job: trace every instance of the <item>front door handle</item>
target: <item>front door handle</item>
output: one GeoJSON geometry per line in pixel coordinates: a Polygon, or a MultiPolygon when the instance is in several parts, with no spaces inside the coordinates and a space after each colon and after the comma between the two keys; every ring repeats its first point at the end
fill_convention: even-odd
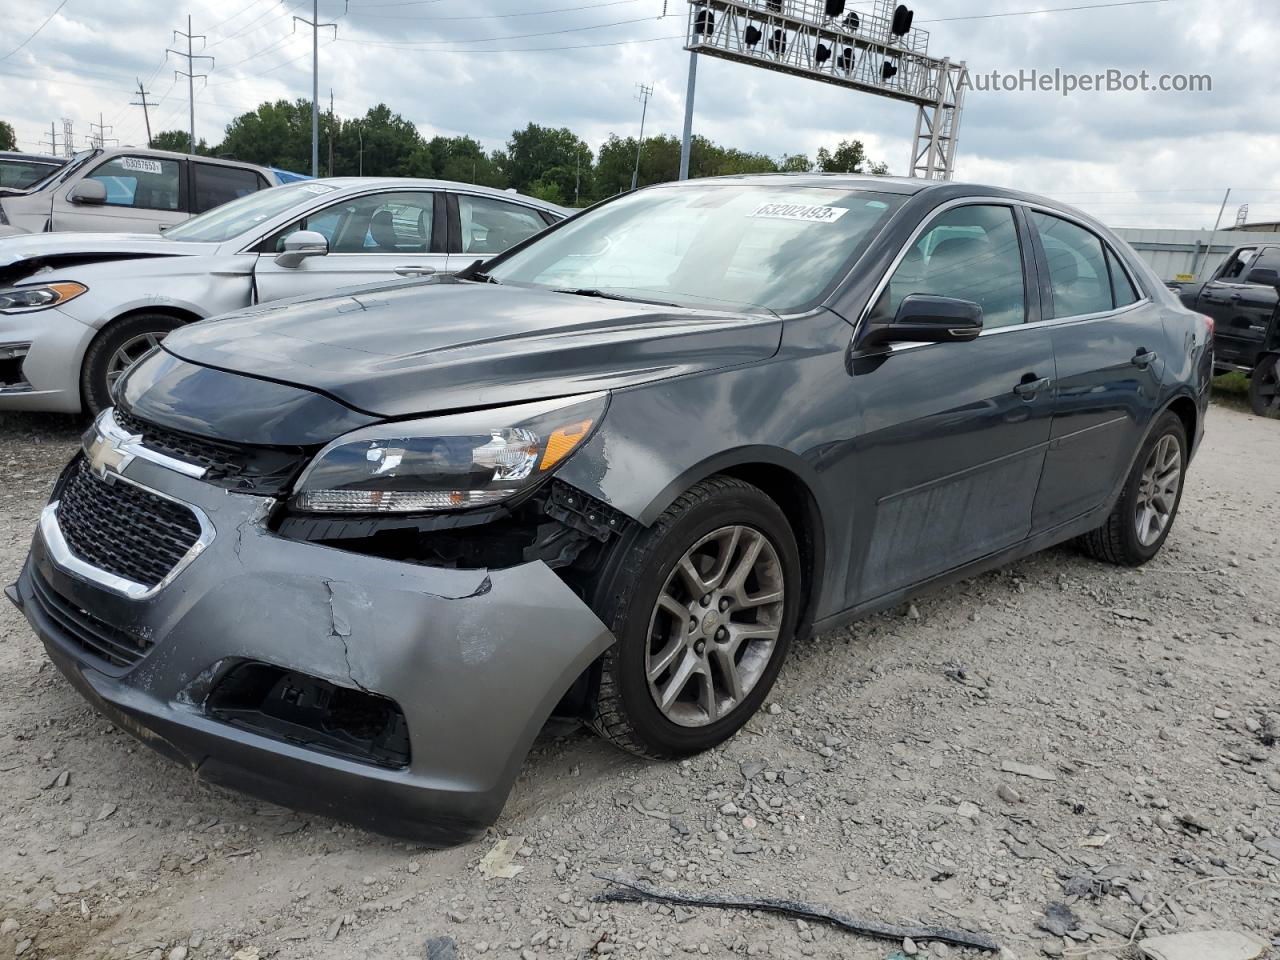
{"type": "Polygon", "coordinates": [[[1025,375],[1022,381],[1013,388],[1013,392],[1024,400],[1033,400],[1039,392],[1047,388],[1052,381],[1048,378],[1036,378],[1033,372],[1025,375]]]}
{"type": "Polygon", "coordinates": [[[1158,353],[1139,348],[1139,350],[1130,361],[1135,366],[1144,369],[1154,363],[1158,358],[1158,353]]]}
{"type": "Polygon", "coordinates": [[[436,274],[436,268],[431,266],[417,265],[403,265],[394,268],[394,272],[398,275],[404,277],[427,276],[436,274]]]}

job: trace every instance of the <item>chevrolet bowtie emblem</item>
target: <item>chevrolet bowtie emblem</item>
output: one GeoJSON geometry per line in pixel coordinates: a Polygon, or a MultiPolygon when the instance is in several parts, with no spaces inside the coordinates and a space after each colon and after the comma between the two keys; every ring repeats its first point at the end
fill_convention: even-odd
{"type": "Polygon", "coordinates": [[[142,439],[142,435],[130,435],[122,431],[102,432],[98,423],[92,429],[93,435],[84,447],[90,470],[101,479],[110,479],[109,474],[121,474],[134,458],[134,454],[126,450],[129,446],[139,443],[142,439]]]}

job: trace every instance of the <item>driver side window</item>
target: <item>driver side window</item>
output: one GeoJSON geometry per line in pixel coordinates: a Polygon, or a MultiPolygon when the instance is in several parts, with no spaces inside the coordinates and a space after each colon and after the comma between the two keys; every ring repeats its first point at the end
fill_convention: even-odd
{"type": "Polygon", "coordinates": [[[1240,282],[1243,276],[1251,264],[1256,252],[1256,248],[1244,248],[1234,253],[1223,267],[1218,279],[1224,282],[1240,282]]]}
{"type": "Polygon", "coordinates": [[[932,295],[976,302],[982,307],[984,330],[1024,323],[1026,318],[1024,273],[1017,227],[1011,207],[974,205],[953,208],[941,214],[907,250],[871,314],[876,321],[891,321],[905,296],[916,294],[932,295]]]}
{"type": "Polygon", "coordinates": [[[285,239],[298,230],[313,230],[325,236],[331,253],[382,253],[419,254],[432,252],[435,194],[424,191],[385,193],[349,199],[322,209],[280,231],[268,241],[267,246],[277,252],[282,251],[285,239]]]}

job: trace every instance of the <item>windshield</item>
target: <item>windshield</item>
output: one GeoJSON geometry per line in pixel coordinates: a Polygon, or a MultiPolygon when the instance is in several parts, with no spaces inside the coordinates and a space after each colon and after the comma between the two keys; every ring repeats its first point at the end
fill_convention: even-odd
{"type": "Polygon", "coordinates": [[[95,149],[78,152],[66,165],[57,168],[46,176],[33,184],[28,189],[32,192],[42,190],[57,183],[63,182],[70,174],[84,165],[86,161],[98,155],[102,151],[95,149]]]}
{"type": "Polygon", "coordinates": [[[496,281],[599,294],[616,293],[637,299],[730,310],[762,309],[777,312],[793,312],[811,307],[862,251],[903,198],[895,195],[841,188],[706,183],[694,186],[650,188],[618,199],[586,213],[491,267],[487,274],[496,281]]]}
{"type": "Polygon", "coordinates": [[[308,181],[279,186],[256,192],[226,203],[166,230],[163,235],[166,239],[203,242],[222,242],[242,234],[288,210],[305,205],[337,188],[331,185],[308,181]]]}
{"type": "Polygon", "coordinates": [[[0,187],[25,189],[42,180],[59,167],[58,162],[19,158],[0,157],[0,187]]]}

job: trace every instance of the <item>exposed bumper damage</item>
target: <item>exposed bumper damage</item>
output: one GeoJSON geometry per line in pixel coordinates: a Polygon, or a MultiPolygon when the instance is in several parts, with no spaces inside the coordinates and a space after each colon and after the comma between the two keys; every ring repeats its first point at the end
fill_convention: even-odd
{"type": "Polygon", "coordinates": [[[39,531],[18,583],[9,589],[63,674],[105,715],[152,747],[190,767],[198,777],[270,800],[361,824],[377,831],[446,845],[478,833],[497,817],[533,739],[566,689],[614,639],[594,613],[541,560],[494,571],[434,568],[353,553],[274,535],[264,523],[268,499],[230,493],[141,459],[126,466],[123,477],[200,508],[216,530],[213,539],[176,578],[148,600],[132,600],[65,571],[55,563],[39,531]],[[141,652],[133,664],[113,663],[92,652],[94,630],[137,643],[141,652]],[[263,723],[254,723],[256,695],[270,699],[263,723]]]}

